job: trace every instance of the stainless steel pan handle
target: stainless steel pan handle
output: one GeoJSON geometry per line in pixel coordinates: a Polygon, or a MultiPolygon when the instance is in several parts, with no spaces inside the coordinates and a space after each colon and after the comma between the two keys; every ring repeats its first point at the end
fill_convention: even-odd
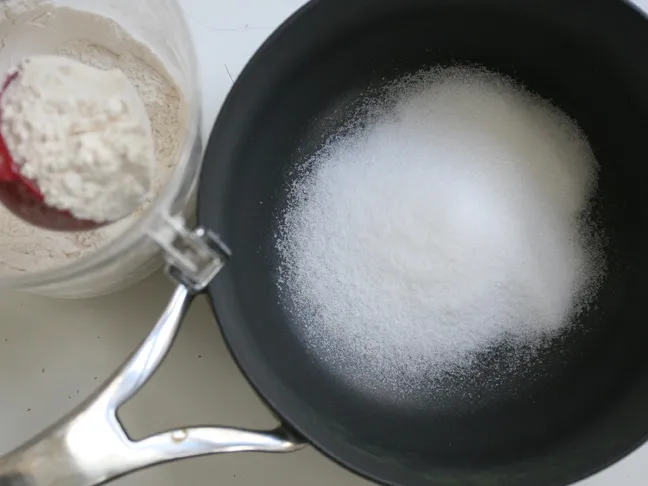
{"type": "Polygon", "coordinates": [[[153,329],[137,350],[113,376],[97,391],[67,416],[25,444],[0,459],[0,486],[93,486],[103,484],[126,474],[154,465],[190,457],[212,454],[249,451],[278,453],[295,451],[303,446],[297,437],[281,427],[271,431],[257,431],[220,427],[205,427],[183,428],[169,431],[137,441],[131,440],[117,417],[117,410],[138,392],[153,375],[170,350],[194,294],[203,288],[223,266],[227,251],[215,237],[202,230],[183,234],[185,251],[193,245],[200,249],[201,257],[212,251],[211,270],[204,265],[208,258],[188,258],[193,270],[172,264],[168,268],[169,272],[182,282],[176,289],[167,307],[153,329]],[[200,282],[191,276],[200,276],[200,282]]]}

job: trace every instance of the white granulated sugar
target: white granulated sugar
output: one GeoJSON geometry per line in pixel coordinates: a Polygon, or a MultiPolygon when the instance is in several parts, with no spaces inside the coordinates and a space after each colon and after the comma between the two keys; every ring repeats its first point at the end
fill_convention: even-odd
{"type": "Polygon", "coordinates": [[[0,207],[0,270],[6,274],[33,272],[65,265],[71,261],[96,251],[119,236],[136,222],[143,209],[152,201],[163,187],[176,163],[180,146],[184,141],[186,119],[186,102],[176,83],[164,65],[149,47],[138,40],[113,20],[90,13],[59,6],[52,2],[31,0],[27,1],[5,1],[0,4],[0,71],[5,72],[25,57],[33,55],[61,55],[92,67],[107,70],[117,69],[123,72],[136,90],[146,109],[153,135],[156,161],[153,189],[145,204],[133,215],[109,226],[91,232],[73,233],[52,232],[33,227],[17,218],[3,207],[0,207]]]}
{"type": "Polygon", "coordinates": [[[292,187],[276,245],[281,256],[280,291],[301,326],[298,331],[316,359],[322,360],[352,386],[368,391],[387,390],[398,400],[414,392],[420,385],[444,374],[468,369],[478,353],[503,343],[531,347],[559,335],[594,295],[605,262],[595,233],[587,225],[587,208],[596,188],[597,164],[586,139],[576,124],[554,107],[501,76],[478,68],[458,67],[420,73],[391,85],[360,127],[332,138],[305,168],[292,187]]]}
{"type": "Polygon", "coordinates": [[[61,56],[32,56],[23,59],[12,72],[13,80],[2,95],[2,134],[11,155],[23,175],[34,181],[43,194],[45,203],[51,207],[69,212],[78,219],[107,222],[127,217],[147,199],[153,182],[155,163],[154,148],[149,120],[139,95],[124,73],[118,69],[100,70],[61,56]]]}

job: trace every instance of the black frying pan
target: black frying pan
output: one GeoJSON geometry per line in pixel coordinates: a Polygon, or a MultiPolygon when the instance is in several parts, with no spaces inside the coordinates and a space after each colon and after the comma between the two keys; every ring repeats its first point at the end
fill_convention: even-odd
{"type": "Polygon", "coordinates": [[[477,485],[562,486],[598,471],[642,444],[648,436],[648,322],[645,311],[648,264],[648,211],[646,131],[648,124],[648,63],[641,62],[648,52],[648,22],[632,6],[617,0],[323,0],[311,2],[286,22],[259,51],[238,79],[219,116],[208,149],[200,185],[199,222],[218,233],[234,252],[230,262],[207,290],[232,353],[248,379],[273,410],[323,452],[350,469],[382,483],[405,486],[477,485]],[[584,315],[579,329],[520,369],[504,372],[511,357],[504,349],[485,357],[474,374],[498,379],[448,378],[448,393],[433,387],[400,407],[381,393],[365,394],[349,386],[321,360],[313,359],[296,335],[295,316],[281,306],[276,283],[277,256],[273,237],[294,168],[310,157],[332,133],[351,117],[367,89],[428,66],[473,62],[512,76],[540,95],[550,99],[578,121],[587,134],[602,168],[596,215],[606,230],[608,273],[595,309],[584,315]]]}
{"type": "Polygon", "coordinates": [[[196,455],[241,451],[289,452],[300,447],[301,437],[347,468],[381,483],[397,486],[563,486],[601,470],[640,446],[648,438],[648,326],[644,314],[647,298],[644,283],[648,270],[648,201],[645,140],[648,123],[648,63],[641,62],[648,51],[648,24],[642,14],[621,0],[315,0],[295,14],[260,49],[238,79],[220,113],[209,144],[199,190],[199,224],[221,237],[221,241],[200,230],[191,235],[178,226],[177,247],[195,258],[174,261],[168,270],[180,283],[169,306],[146,341],[113,378],[68,417],[0,461],[0,486],[91,486],[153,464],[196,455]],[[580,326],[525,365],[511,369],[511,354],[505,349],[496,349],[477,362],[472,375],[447,378],[445,390],[431,387],[401,404],[379,393],[360,393],[312,356],[295,334],[299,325],[280,303],[276,282],[278,256],[273,242],[277,218],[285,203],[292,172],[351,116],[370,88],[427,66],[476,63],[511,76],[563,108],[586,131],[601,167],[595,215],[606,230],[607,275],[593,308],[581,316],[580,326]],[[199,290],[220,271],[207,290],[227,342],[243,373],[285,425],[265,433],[213,427],[184,428],[134,442],[126,435],[115,413],[151,376],[170,347],[192,293],[199,290]]]}

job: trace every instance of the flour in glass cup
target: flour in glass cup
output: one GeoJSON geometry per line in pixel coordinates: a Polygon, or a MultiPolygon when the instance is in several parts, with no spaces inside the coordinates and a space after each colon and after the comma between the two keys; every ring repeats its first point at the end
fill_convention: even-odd
{"type": "Polygon", "coordinates": [[[60,6],[55,2],[39,0],[19,1],[11,0],[0,5],[0,72],[6,72],[24,57],[37,54],[64,56],[92,67],[106,70],[117,69],[122,71],[135,88],[145,107],[149,119],[155,147],[155,176],[151,193],[145,204],[129,217],[99,230],[79,233],[57,233],[36,228],[18,219],[0,206],[0,271],[8,275],[38,271],[64,266],[74,260],[98,250],[104,245],[117,238],[132,225],[164,186],[174,167],[181,144],[187,117],[187,106],[180,89],[164,65],[150,48],[132,36],[114,20],[91,13],[60,6]]]}
{"type": "Polygon", "coordinates": [[[150,123],[142,102],[133,86],[122,71],[97,69],[62,56],[31,56],[21,60],[9,74],[9,84],[2,94],[0,105],[2,112],[1,130],[3,139],[14,164],[18,167],[22,175],[30,179],[39,189],[47,206],[69,213],[76,218],[100,223],[113,222],[128,216],[142,204],[148,196],[154,174],[155,157],[150,123]]]}

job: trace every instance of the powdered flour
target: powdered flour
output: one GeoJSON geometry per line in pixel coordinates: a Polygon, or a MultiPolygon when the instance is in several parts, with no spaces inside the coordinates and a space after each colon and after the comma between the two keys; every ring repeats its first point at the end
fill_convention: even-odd
{"type": "Polygon", "coordinates": [[[45,203],[51,207],[69,212],[78,219],[100,222],[116,221],[129,215],[145,201],[152,185],[155,165],[154,148],[149,120],[138,94],[123,72],[115,69],[109,71],[97,69],[61,56],[32,56],[22,60],[10,74],[12,80],[2,96],[2,136],[13,159],[23,175],[34,181],[43,194],[45,203]]]}

